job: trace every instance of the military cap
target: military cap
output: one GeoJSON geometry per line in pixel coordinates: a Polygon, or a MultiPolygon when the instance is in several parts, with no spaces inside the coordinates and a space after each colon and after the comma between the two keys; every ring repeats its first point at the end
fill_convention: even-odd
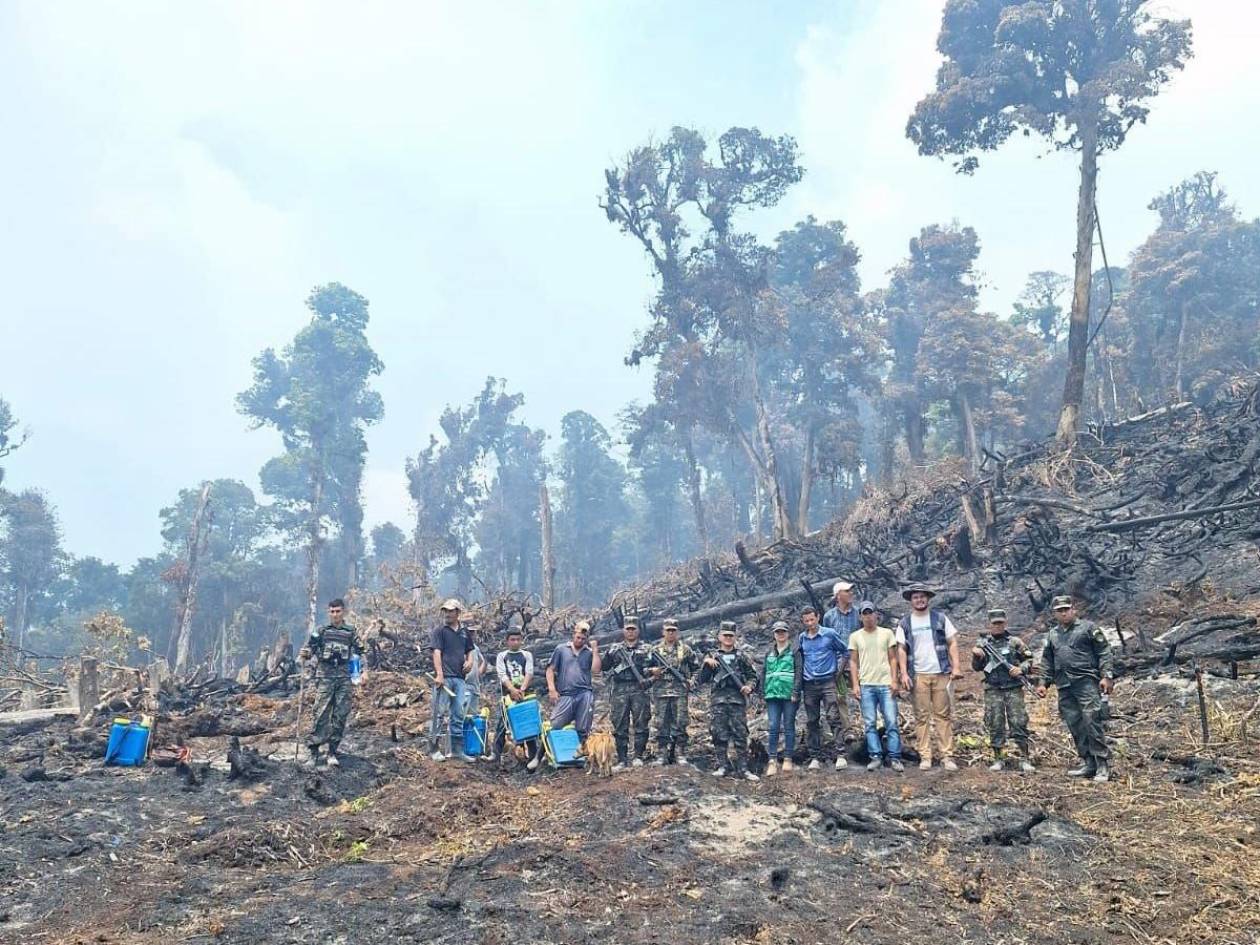
{"type": "Polygon", "coordinates": [[[999,622],[1005,622],[1007,618],[1005,610],[1000,608],[988,609],[988,619],[990,623],[999,622]]]}
{"type": "Polygon", "coordinates": [[[720,624],[718,633],[724,633],[729,632],[734,633],[736,629],[736,623],[732,620],[723,620],[720,624]]]}
{"type": "Polygon", "coordinates": [[[679,621],[675,618],[666,618],[663,623],[663,630],[671,630],[669,629],[677,630],[679,627],[679,621]]]}
{"type": "Polygon", "coordinates": [[[1068,595],[1059,595],[1052,598],[1051,608],[1055,610],[1072,608],[1074,604],[1072,597],[1068,595]]]}
{"type": "Polygon", "coordinates": [[[639,618],[633,614],[628,614],[624,616],[623,623],[623,627],[639,627],[639,618]]]}

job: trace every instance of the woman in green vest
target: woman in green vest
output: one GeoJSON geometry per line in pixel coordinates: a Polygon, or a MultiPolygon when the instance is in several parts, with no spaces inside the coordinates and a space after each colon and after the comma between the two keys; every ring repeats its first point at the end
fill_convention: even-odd
{"type": "Polygon", "coordinates": [[[769,735],[767,776],[777,775],[780,764],[784,773],[791,772],[793,767],[792,757],[795,747],[795,715],[800,696],[802,665],[799,652],[789,639],[789,628],[785,622],[779,621],[773,625],[773,642],[765,656],[763,665],[764,697],[768,713],[769,735]],[[784,752],[778,752],[780,732],[783,736],[784,752]]]}

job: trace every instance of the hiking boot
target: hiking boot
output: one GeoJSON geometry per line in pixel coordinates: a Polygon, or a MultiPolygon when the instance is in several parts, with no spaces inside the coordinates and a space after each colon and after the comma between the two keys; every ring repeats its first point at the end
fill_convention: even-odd
{"type": "Polygon", "coordinates": [[[686,756],[682,754],[677,754],[675,757],[676,764],[683,766],[688,766],[690,763],[686,756]]]}
{"type": "Polygon", "coordinates": [[[641,757],[635,757],[631,763],[631,767],[638,768],[642,767],[645,763],[641,757]]]}
{"type": "Polygon", "coordinates": [[[848,764],[847,759],[843,756],[841,756],[836,759],[835,766],[834,766],[836,770],[841,770],[847,768],[848,764]]]}
{"type": "Polygon", "coordinates": [[[882,760],[878,758],[873,758],[866,766],[866,770],[869,772],[879,771],[882,766],[882,760]]]}
{"type": "Polygon", "coordinates": [[[767,768],[765,773],[767,777],[777,776],[778,770],[778,766],[776,761],[772,760],[768,762],[767,768]]]}
{"type": "Polygon", "coordinates": [[[1107,783],[1110,779],[1110,773],[1107,764],[1103,764],[1098,766],[1092,780],[1096,783],[1107,783]]]}
{"type": "Polygon", "coordinates": [[[1097,772],[1096,768],[1093,764],[1086,762],[1077,767],[1066,772],[1067,776],[1072,777],[1091,778],[1095,776],[1097,772]]]}
{"type": "Polygon", "coordinates": [[[818,770],[821,766],[819,760],[815,758],[810,761],[807,767],[808,770],[818,770]]]}
{"type": "Polygon", "coordinates": [[[955,771],[959,768],[952,757],[946,757],[941,764],[943,768],[948,771],[955,771]]]}
{"type": "Polygon", "coordinates": [[[335,752],[330,751],[327,756],[326,763],[330,767],[339,767],[341,763],[338,756],[335,752]]]}
{"type": "Polygon", "coordinates": [[[320,755],[318,747],[310,746],[308,749],[308,757],[312,766],[318,766],[320,762],[320,755]]]}
{"type": "Polygon", "coordinates": [[[1037,770],[1031,761],[1025,758],[1020,763],[1020,770],[1024,773],[1032,773],[1037,770]]]}
{"type": "Polygon", "coordinates": [[[442,762],[446,760],[446,756],[439,750],[435,750],[431,756],[431,760],[435,762],[442,762]]]}
{"type": "Polygon", "coordinates": [[[988,766],[988,770],[996,772],[1002,771],[1004,768],[1004,762],[1001,758],[995,760],[988,766]]]}
{"type": "Polygon", "coordinates": [[[791,773],[794,769],[793,761],[789,758],[785,758],[782,763],[782,771],[784,774],[791,773]]]}
{"type": "Polygon", "coordinates": [[[925,757],[920,760],[919,765],[920,770],[928,770],[932,767],[932,763],[931,759],[925,757]]]}
{"type": "Polygon", "coordinates": [[[894,759],[890,765],[891,769],[895,772],[904,772],[904,765],[900,759],[894,759]]]}
{"type": "Polygon", "coordinates": [[[711,775],[716,778],[721,778],[725,777],[726,771],[725,767],[717,767],[710,772],[711,775]]]}
{"type": "Polygon", "coordinates": [[[759,776],[755,774],[750,771],[744,771],[741,776],[746,780],[752,782],[758,782],[761,780],[759,776]]]}

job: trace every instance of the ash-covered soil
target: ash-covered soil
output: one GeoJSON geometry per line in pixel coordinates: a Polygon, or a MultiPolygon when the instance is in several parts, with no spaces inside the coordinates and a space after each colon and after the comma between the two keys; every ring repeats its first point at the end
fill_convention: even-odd
{"type": "MultiPolygon", "coordinates": [[[[755,784],[717,779],[696,768],[644,767],[604,780],[575,770],[529,774],[515,766],[430,762],[422,738],[428,700],[411,677],[378,672],[361,689],[341,769],[316,771],[293,763],[293,697],[232,696],[197,711],[261,733],[240,739],[264,756],[251,782],[228,778],[229,735],[192,737],[193,770],[101,768],[104,734],[61,720],[8,734],[0,751],[0,940],[5,942],[238,943],[779,942],[886,942],[906,936],[976,942],[1250,942],[1260,908],[1260,753],[1247,726],[1257,727],[1255,682],[1209,679],[1214,742],[1205,753],[1196,747],[1197,699],[1192,681],[1170,676],[1131,681],[1120,687],[1111,724],[1119,775],[1109,786],[1068,780],[1066,738],[1047,701],[1032,706],[1040,770],[1032,775],[989,773],[980,741],[978,694],[970,677],[957,695],[961,771],[798,771],[755,784]],[[379,707],[400,692],[416,695],[404,708],[379,707]]],[[[702,699],[691,724],[698,762],[709,762],[702,699]]]]}

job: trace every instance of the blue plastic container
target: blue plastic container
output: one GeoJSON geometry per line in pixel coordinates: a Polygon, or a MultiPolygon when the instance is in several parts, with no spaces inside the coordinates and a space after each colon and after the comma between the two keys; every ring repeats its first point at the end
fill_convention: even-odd
{"type": "Polygon", "coordinates": [[[358,655],[354,655],[350,658],[348,666],[351,683],[357,685],[360,683],[362,675],[362,658],[358,655]]]}
{"type": "Polygon", "coordinates": [[[531,698],[515,704],[510,704],[505,700],[505,717],[507,721],[507,727],[513,741],[518,743],[540,736],[542,729],[542,722],[541,711],[537,699],[531,698]]]}
{"type": "Polygon", "coordinates": [[[112,723],[104,761],[105,765],[132,766],[142,765],[146,762],[150,730],[147,720],[143,719],[134,720],[120,716],[112,723]]]}
{"type": "Polygon", "coordinates": [[[575,728],[567,727],[547,730],[546,737],[549,756],[555,766],[577,766],[583,763],[578,754],[580,747],[580,738],[575,728]]]}
{"type": "Polygon", "coordinates": [[[487,743],[486,738],[486,719],[480,716],[464,719],[464,753],[469,756],[476,757],[486,754],[487,743]]]}

